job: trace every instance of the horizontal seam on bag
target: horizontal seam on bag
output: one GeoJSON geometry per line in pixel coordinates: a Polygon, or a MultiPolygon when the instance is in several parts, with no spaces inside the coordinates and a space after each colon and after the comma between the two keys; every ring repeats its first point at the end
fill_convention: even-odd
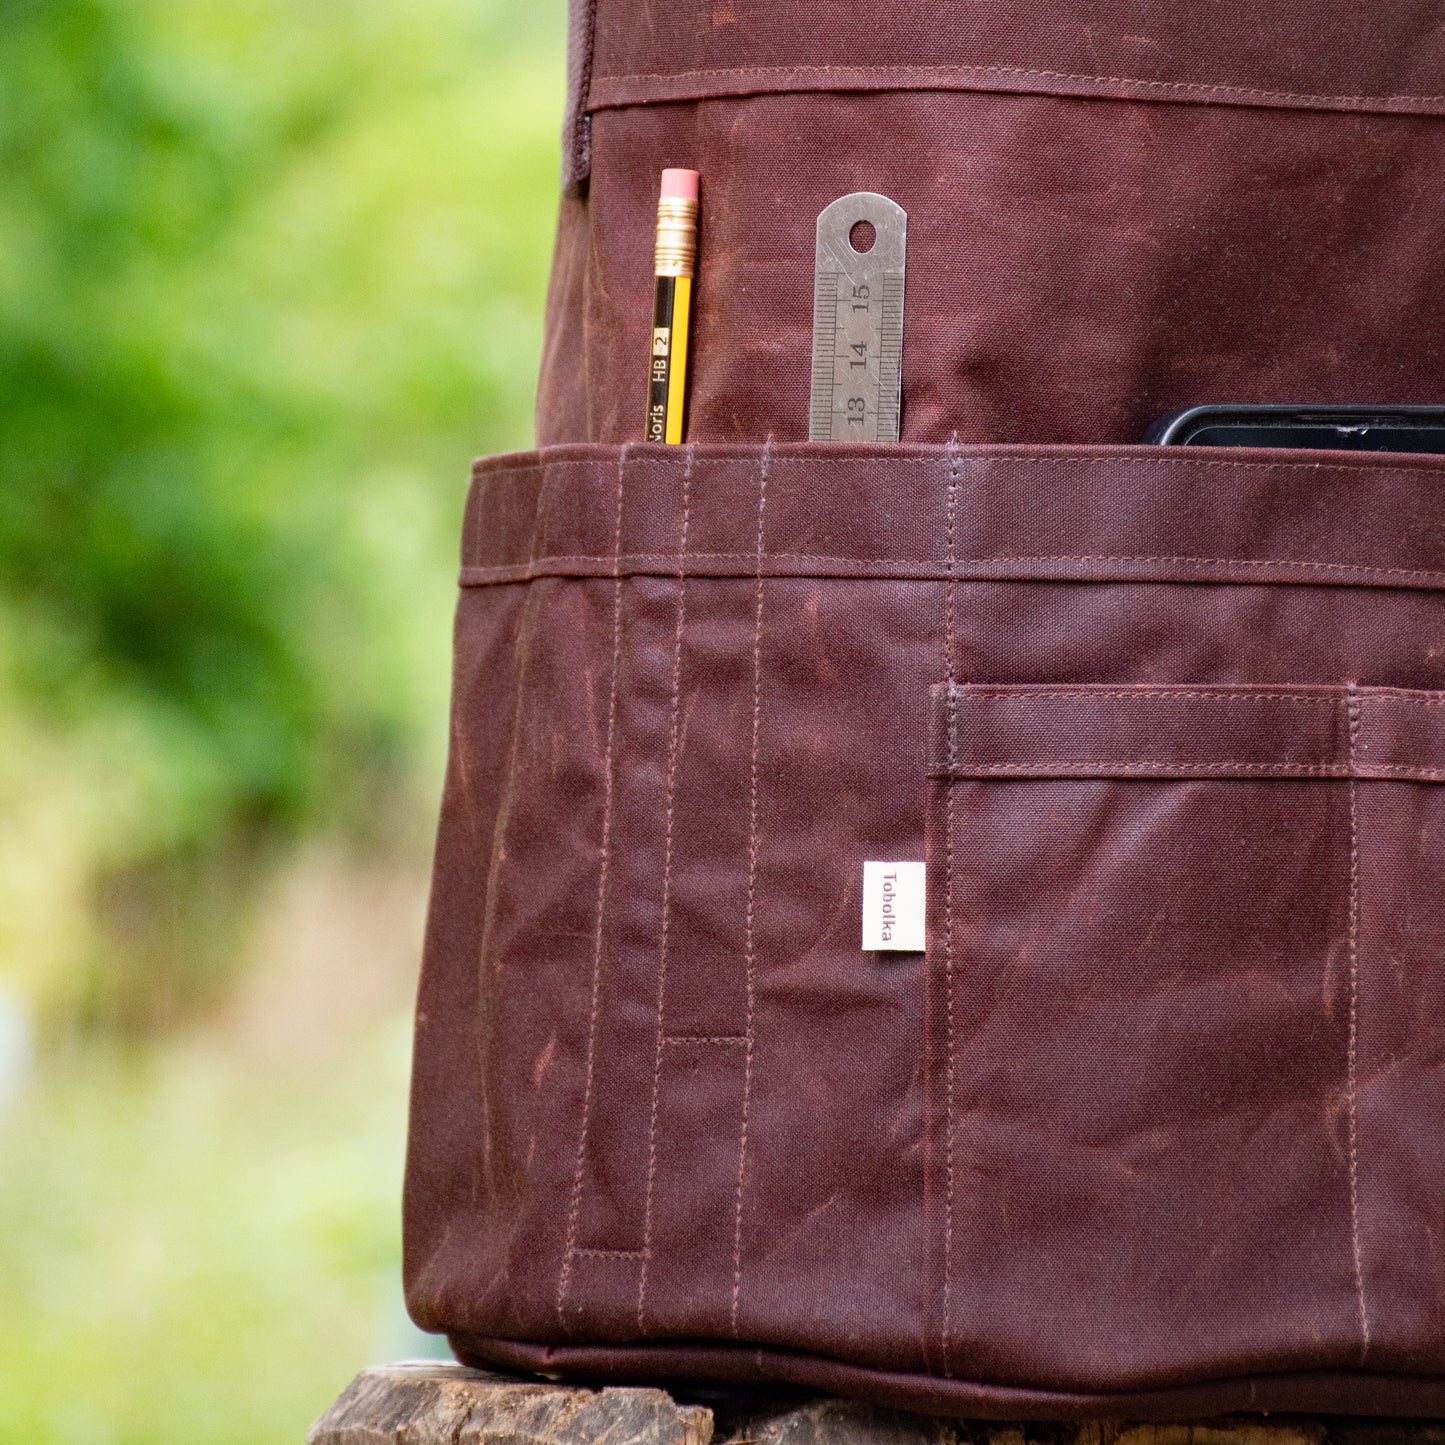
{"type": "MultiPolygon", "coordinates": [[[[964,454],[959,459],[967,466],[1099,466],[1122,467],[1141,466],[1186,467],[1225,470],[1336,472],[1366,475],[1423,475],[1445,470],[1445,463],[1431,462],[1407,466],[1395,464],[1377,466],[1352,462],[1245,461],[1177,456],[1104,455],[1052,456],[964,454]]],[[[772,465],[785,470],[797,466],[819,466],[840,467],[881,464],[887,467],[909,466],[936,467],[938,455],[891,455],[881,450],[875,454],[826,457],[783,453],[774,457],[772,465]]],[[[531,476],[559,469],[606,467],[612,465],[616,447],[597,457],[570,457],[496,466],[485,460],[473,466],[473,478],[531,476]]],[[[747,465],[751,458],[745,454],[731,456],[699,457],[695,465],[700,469],[747,465]]],[[[633,452],[634,468],[650,462],[675,471],[679,458],[633,452]]]]}
{"type": "MultiPolygon", "coordinates": [[[[656,72],[630,72],[595,76],[593,89],[656,82],[681,82],[691,80],[748,79],[820,75],[874,77],[935,76],[939,78],[980,76],[1065,81],[1094,85],[1119,87],[1148,94],[1204,94],[1229,97],[1245,103],[1311,105],[1435,106],[1445,104],[1445,95],[1315,93],[1274,90],[1225,82],[1154,80],[1120,75],[1103,75],[999,64],[836,64],[803,62],[782,65],[703,68],[656,72]]],[[[588,96],[590,110],[619,108],[632,102],[622,99],[615,101],[588,96]]],[[[899,88],[927,90],[931,87],[912,85],[899,88]]]]}
{"type": "MultiPolygon", "coordinates": [[[[1382,567],[1374,564],[1297,559],[1226,558],[1182,555],[1039,554],[1006,556],[980,556],[964,559],[963,566],[1062,563],[1166,564],[1183,566],[1300,568],[1369,575],[1426,578],[1445,581],[1445,570],[1382,567]]],[[[625,553],[618,557],[593,554],[549,554],[514,563],[473,563],[462,570],[474,572],[514,571],[558,563],[590,563],[602,570],[599,575],[614,577],[617,565],[644,562],[670,564],[676,569],[685,561],[756,561],[753,553],[692,551],[684,557],[671,553],[625,553]]],[[[793,560],[852,567],[867,566],[904,570],[941,569],[947,565],[944,559],[855,557],[782,551],[764,553],[764,559],[793,560]]]]}
{"type": "Polygon", "coordinates": [[[742,1035],[668,1035],[662,1039],[663,1044],[674,1045],[707,1044],[712,1045],[741,1045],[747,1043],[747,1037],[742,1035]]]}
{"type": "Polygon", "coordinates": [[[1052,773],[1056,774],[1102,770],[1179,774],[1226,772],[1253,772],[1286,776],[1324,776],[1345,778],[1353,776],[1347,763],[1331,764],[1308,764],[1225,761],[1214,763],[1177,762],[1166,760],[1137,760],[1104,759],[1073,762],[1045,762],[1033,763],[1008,761],[984,764],[962,764],[955,771],[931,774],[945,780],[1001,773],[1052,773]]]}
{"type": "Polygon", "coordinates": [[[638,1259],[642,1258],[642,1251],[638,1249],[610,1249],[577,1247],[572,1251],[574,1255],[599,1258],[638,1259]]]}
{"type": "Polygon", "coordinates": [[[1156,761],[1093,760],[1074,762],[964,764],[952,771],[931,770],[927,776],[940,781],[955,781],[998,775],[1027,775],[1066,776],[1077,774],[1106,778],[1117,773],[1135,773],[1163,778],[1239,772],[1280,777],[1321,777],[1373,781],[1445,779],[1445,769],[1383,763],[1363,763],[1352,771],[1348,763],[1314,765],[1310,764],[1238,762],[1196,763],[1156,761]]]}
{"type": "Polygon", "coordinates": [[[958,697],[981,696],[1038,702],[1060,699],[1138,699],[1199,700],[1228,702],[1245,701],[1277,701],[1337,708],[1346,694],[1342,685],[1336,693],[1287,693],[1242,689],[1233,691],[1231,684],[1220,684],[1220,691],[1147,688],[1138,690],[1126,689],[1056,689],[1047,684],[1029,685],[965,684],[953,689],[958,697]]]}

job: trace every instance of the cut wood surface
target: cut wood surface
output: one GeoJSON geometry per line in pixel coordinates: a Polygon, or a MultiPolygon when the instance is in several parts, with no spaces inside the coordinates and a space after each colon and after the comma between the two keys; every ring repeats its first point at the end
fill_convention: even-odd
{"type": "Polygon", "coordinates": [[[627,1387],[593,1388],[494,1374],[447,1362],[428,1361],[376,1366],[363,1370],[311,1429],[308,1445],[1445,1445],[1445,1422],[1358,1419],[1349,1417],[1243,1416],[1184,1424],[1110,1423],[1016,1423],[946,1420],[871,1407],[835,1398],[799,1395],[771,1396],[720,1387],[675,1394],[661,1388],[627,1387]]]}

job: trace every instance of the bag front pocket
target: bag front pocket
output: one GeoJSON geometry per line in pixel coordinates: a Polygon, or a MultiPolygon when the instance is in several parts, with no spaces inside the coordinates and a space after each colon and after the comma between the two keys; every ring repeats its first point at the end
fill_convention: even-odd
{"type": "Polygon", "coordinates": [[[1207,1379],[1247,1363],[1290,1371],[1361,1358],[1354,1218],[1370,1332],[1367,1370],[1445,1374],[1444,932],[1439,874],[1445,792],[1424,774],[1445,761],[1440,694],[1356,688],[1353,781],[1349,688],[1274,686],[1348,678],[1441,688],[1445,582],[1439,459],[1356,460],[1252,451],[1217,460],[1182,449],[769,445],[569,446],[480,462],[469,501],[457,622],[453,730],[418,1016],[406,1240],[411,1307],[475,1360],[512,1361],[488,1340],[626,1349],[641,1369],[662,1340],[757,1348],[908,1377],[899,1399],[974,1413],[999,1381],[1104,1394],[1136,1380],[1207,1379]],[[934,921],[929,956],[860,952],[858,890],[865,860],[920,858],[932,788],[934,921]],[[930,682],[963,671],[1013,685],[930,700],[930,682]],[[1355,1010],[1355,1211],[1348,1098],[1351,997],[1355,1010]],[[1350,946],[1352,832],[1358,840],[1354,995],[1350,946]],[[925,997],[932,991],[931,1090],[924,1089],[925,997]],[[1209,687],[1126,686],[1159,677],[1209,679],[1209,687]],[[942,740],[928,759],[930,704],[942,740]]]}
{"type": "Polygon", "coordinates": [[[1439,1341],[1439,1310],[1420,1305],[1430,1287],[1406,1288],[1404,1329],[1394,1281],[1374,1299],[1372,1260],[1388,1271],[1398,1247],[1425,1249],[1441,1222],[1439,1152],[1422,1111],[1440,1108],[1439,1027],[1402,1028],[1387,993],[1434,982],[1445,920],[1438,869],[1444,828],[1445,694],[1358,687],[943,685],[934,689],[929,839],[930,1268],[939,1370],[978,1378],[1126,1388],[1320,1365],[1386,1367],[1370,1340],[1399,1356],[1404,1335],[1439,1341]]]}

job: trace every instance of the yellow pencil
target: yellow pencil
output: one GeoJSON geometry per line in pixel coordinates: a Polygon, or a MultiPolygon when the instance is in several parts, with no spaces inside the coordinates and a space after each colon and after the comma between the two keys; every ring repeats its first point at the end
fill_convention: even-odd
{"type": "Polygon", "coordinates": [[[656,235],[654,308],[649,379],[646,440],[678,444],[682,441],[691,292],[696,260],[699,183],[699,172],[685,169],[667,169],[662,172],[656,235]]]}

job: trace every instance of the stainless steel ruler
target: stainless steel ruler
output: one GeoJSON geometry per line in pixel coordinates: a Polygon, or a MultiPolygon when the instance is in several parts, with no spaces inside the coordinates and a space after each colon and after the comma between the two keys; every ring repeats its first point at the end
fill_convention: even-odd
{"type": "Polygon", "coordinates": [[[907,214],[895,202],[877,193],[861,192],[843,196],[823,209],[816,224],[815,287],[809,438],[816,441],[898,441],[899,425],[907,214]],[[860,251],[853,242],[865,243],[867,229],[860,222],[872,227],[872,242],[860,251]]]}

